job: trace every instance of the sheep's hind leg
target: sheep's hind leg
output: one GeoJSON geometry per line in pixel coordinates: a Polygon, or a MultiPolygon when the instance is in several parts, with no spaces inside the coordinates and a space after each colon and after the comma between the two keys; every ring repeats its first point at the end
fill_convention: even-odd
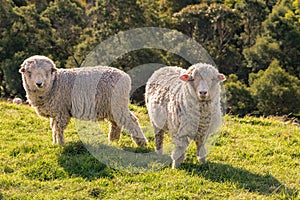
{"type": "Polygon", "coordinates": [[[118,126],[116,122],[112,120],[109,120],[110,124],[110,131],[108,137],[109,141],[119,141],[121,132],[121,128],[122,127],[118,126]]]}
{"type": "Polygon", "coordinates": [[[146,146],[148,141],[147,140],[144,135],[139,125],[136,117],[128,110],[125,115],[125,112],[124,115],[125,119],[123,125],[124,123],[124,128],[130,133],[132,138],[137,145],[140,146],[146,146]]]}

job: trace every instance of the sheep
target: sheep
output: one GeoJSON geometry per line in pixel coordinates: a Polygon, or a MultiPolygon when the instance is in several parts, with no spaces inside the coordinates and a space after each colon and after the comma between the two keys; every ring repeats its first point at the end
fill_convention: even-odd
{"type": "Polygon", "coordinates": [[[140,146],[145,146],[147,141],[137,121],[137,119],[130,111],[128,107],[129,101],[129,94],[131,86],[131,80],[128,74],[118,69],[106,66],[86,67],[82,68],[64,69],[58,69],[50,58],[44,56],[36,55],[26,59],[22,64],[19,71],[22,75],[23,86],[26,92],[26,96],[30,105],[34,108],[37,114],[43,117],[50,118],[50,126],[52,130],[53,144],[64,145],[64,131],[70,121],[71,117],[82,120],[87,120],[98,121],[107,119],[110,123],[109,141],[119,141],[122,126],[129,131],[134,142],[140,146]]]}
{"type": "Polygon", "coordinates": [[[21,98],[15,97],[12,101],[13,104],[22,104],[23,102],[21,98]]]}
{"type": "Polygon", "coordinates": [[[193,65],[187,70],[177,67],[164,67],[154,72],[147,82],[146,86],[145,99],[151,123],[154,129],[155,136],[156,150],[159,155],[163,154],[163,141],[165,132],[169,131],[175,147],[171,155],[172,161],[172,168],[178,167],[185,158],[185,154],[187,150],[190,140],[194,140],[197,148],[197,157],[200,162],[206,162],[206,152],[205,143],[211,133],[215,132],[217,128],[221,125],[221,119],[222,117],[220,103],[220,83],[226,79],[224,75],[218,72],[216,68],[208,64],[202,63],[198,63],[193,65]]]}

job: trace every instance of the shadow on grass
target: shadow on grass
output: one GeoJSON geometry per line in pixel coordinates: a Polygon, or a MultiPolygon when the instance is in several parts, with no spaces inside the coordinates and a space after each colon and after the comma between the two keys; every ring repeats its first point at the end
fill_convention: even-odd
{"type": "Polygon", "coordinates": [[[108,178],[113,178],[114,170],[108,167],[100,162],[90,154],[84,145],[81,141],[76,141],[78,142],[71,142],[66,144],[63,149],[60,155],[58,155],[58,160],[59,164],[63,167],[68,174],[73,177],[82,177],[91,180],[103,177],[108,178]]]}
{"type": "Polygon", "coordinates": [[[148,147],[143,147],[133,148],[129,147],[121,149],[112,146],[100,144],[95,145],[85,144],[80,141],[75,142],[71,142],[65,145],[62,151],[58,157],[58,162],[65,170],[70,176],[79,176],[90,180],[95,179],[102,177],[106,177],[113,178],[116,170],[129,173],[143,173],[151,171],[156,171],[163,168],[167,167],[171,162],[171,158],[166,155],[160,156],[150,150],[153,150],[148,147]]]}
{"type": "Polygon", "coordinates": [[[275,193],[281,193],[283,192],[288,195],[297,197],[297,192],[299,192],[294,190],[296,189],[291,189],[286,187],[276,179],[276,178],[269,174],[265,175],[256,174],[249,171],[233,167],[230,165],[223,164],[210,162],[203,164],[197,164],[183,163],[180,168],[185,170],[189,173],[193,175],[198,175],[203,177],[214,182],[232,182],[236,184],[241,188],[249,191],[250,192],[257,192],[263,195],[271,195],[275,193]]]}

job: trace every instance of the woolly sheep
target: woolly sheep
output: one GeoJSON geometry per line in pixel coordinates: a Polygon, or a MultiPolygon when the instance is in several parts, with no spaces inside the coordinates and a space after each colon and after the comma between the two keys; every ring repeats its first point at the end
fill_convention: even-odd
{"type": "Polygon", "coordinates": [[[26,92],[27,99],[31,105],[40,116],[50,118],[50,125],[52,129],[53,144],[64,145],[64,137],[63,133],[69,122],[71,117],[83,120],[90,120],[97,121],[107,119],[110,123],[110,127],[109,140],[119,140],[122,126],[129,131],[135,143],[142,146],[146,145],[147,141],[138,124],[137,119],[130,111],[128,107],[129,99],[129,94],[131,86],[131,80],[128,74],[117,69],[105,66],[90,67],[69,69],[57,69],[53,61],[45,56],[36,55],[26,59],[19,70],[22,75],[23,86],[26,92]]]}
{"type": "Polygon", "coordinates": [[[188,70],[177,67],[164,67],[154,72],[146,84],[146,91],[145,96],[146,104],[150,118],[151,123],[154,129],[155,136],[156,150],[158,154],[163,154],[163,145],[164,133],[169,130],[174,144],[175,148],[171,156],[173,161],[172,168],[178,167],[185,158],[185,154],[191,139],[196,142],[197,150],[197,157],[200,162],[205,162],[206,154],[205,143],[210,133],[215,132],[218,127],[221,123],[220,92],[220,83],[226,79],[224,75],[219,73],[216,68],[208,64],[199,63],[191,66],[188,70]]]}

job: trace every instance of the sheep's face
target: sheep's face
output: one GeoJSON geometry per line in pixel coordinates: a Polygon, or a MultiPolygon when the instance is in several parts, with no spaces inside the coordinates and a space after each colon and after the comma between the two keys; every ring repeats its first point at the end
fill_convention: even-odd
{"type": "Polygon", "coordinates": [[[54,73],[56,72],[56,69],[54,64],[53,61],[46,57],[42,56],[34,56],[25,60],[21,66],[20,70],[19,70],[23,77],[24,84],[26,84],[27,89],[32,92],[41,92],[49,90],[49,88],[51,88],[54,77],[54,73]]]}
{"type": "Polygon", "coordinates": [[[224,75],[219,73],[214,67],[210,66],[202,66],[200,67],[193,67],[189,69],[187,74],[184,74],[180,76],[180,80],[187,82],[191,91],[195,96],[196,94],[196,98],[201,101],[206,101],[211,99],[215,96],[218,91],[219,93],[219,83],[224,81],[226,79],[224,75]]]}

